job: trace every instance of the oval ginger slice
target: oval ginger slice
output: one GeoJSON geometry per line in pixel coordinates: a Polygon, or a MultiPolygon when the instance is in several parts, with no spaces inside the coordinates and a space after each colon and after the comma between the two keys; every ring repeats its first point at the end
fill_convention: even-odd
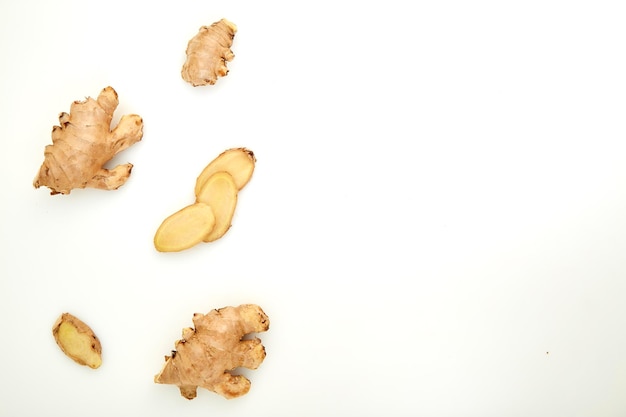
{"type": "Polygon", "coordinates": [[[252,151],[245,148],[233,148],[225,151],[207,165],[198,177],[195,188],[196,197],[208,179],[214,174],[221,171],[228,172],[232,177],[239,191],[247,184],[251,177],[255,167],[256,159],[252,151]]]}
{"type": "Polygon", "coordinates": [[[215,217],[212,209],[209,205],[198,202],[182,209],[165,219],[156,232],[154,238],[154,245],[157,250],[161,252],[178,252],[192,247],[201,242],[215,226],[215,217]]]}
{"type": "Polygon", "coordinates": [[[89,326],[74,316],[68,313],[63,313],[57,320],[53,326],[52,331],[54,337],[57,344],[65,354],[67,356],[79,364],[88,366],[93,369],[100,367],[102,360],[101,354],[102,350],[100,341],[89,326]]]}
{"type": "Polygon", "coordinates": [[[238,190],[233,178],[228,172],[221,171],[210,176],[200,190],[197,196],[197,202],[205,203],[212,208],[215,219],[215,227],[203,238],[204,242],[212,242],[222,237],[230,228],[235,209],[237,202],[237,196],[238,190]]]}

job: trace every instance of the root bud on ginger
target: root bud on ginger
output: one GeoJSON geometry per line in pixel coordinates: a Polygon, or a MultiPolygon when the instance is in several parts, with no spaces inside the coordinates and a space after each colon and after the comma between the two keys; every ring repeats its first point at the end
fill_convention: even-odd
{"type": "Polygon", "coordinates": [[[182,338],[174,344],[176,349],[171,356],[164,357],[166,361],[160,373],[156,375],[154,381],[160,384],[170,384],[178,386],[182,396],[188,399],[196,398],[198,386],[212,391],[228,399],[239,397],[249,392],[251,383],[245,376],[232,374],[234,368],[242,367],[250,369],[258,369],[266,355],[265,349],[258,338],[242,340],[246,334],[268,331],[269,327],[269,318],[258,305],[246,304],[235,307],[227,307],[212,311],[205,315],[196,313],[193,318],[194,328],[183,329],[182,338]]]}
{"type": "Polygon", "coordinates": [[[44,186],[50,188],[52,194],[69,194],[72,189],[89,187],[107,190],[117,189],[125,183],[131,172],[133,165],[129,163],[117,166],[112,169],[105,169],[104,165],[118,153],[141,140],[143,125],[141,117],[133,114],[123,116],[117,126],[111,130],[111,123],[115,109],[118,105],[118,95],[112,87],[105,87],[96,100],[88,98],[84,101],[75,101],[70,108],[70,113],[61,113],[59,117],[60,124],[52,129],[52,145],[46,146],[44,154],[45,159],[33,183],[35,189],[44,186]]]}
{"type": "Polygon", "coordinates": [[[52,331],[54,337],[57,344],[66,355],[79,364],[88,366],[94,369],[100,367],[102,360],[101,354],[102,348],[99,340],[89,326],[69,313],[63,313],[57,320],[54,325],[52,331]]]}

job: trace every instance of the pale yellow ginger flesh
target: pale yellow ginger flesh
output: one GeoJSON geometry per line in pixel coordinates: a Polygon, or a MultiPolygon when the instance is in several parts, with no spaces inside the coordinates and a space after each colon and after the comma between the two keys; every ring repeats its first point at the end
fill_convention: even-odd
{"type": "Polygon", "coordinates": [[[133,114],[123,116],[117,126],[111,130],[111,123],[114,112],[118,105],[118,95],[112,87],[105,87],[96,99],[88,98],[84,101],[75,101],[70,108],[70,113],[61,113],[59,117],[60,126],[54,126],[52,132],[52,145],[45,146],[44,161],[33,183],[35,189],[45,185],[51,190],[51,194],[69,194],[73,189],[90,187],[107,190],[117,189],[125,183],[131,172],[133,165],[129,163],[120,165],[107,170],[103,166],[117,154],[142,139],[143,122],[140,116],[133,114]]]}
{"type": "Polygon", "coordinates": [[[210,26],[204,26],[200,28],[198,33],[189,41],[186,51],[187,58],[182,68],[181,74],[183,79],[194,86],[213,85],[217,81],[218,77],[222,77],[228,74],[227,62],[232,61],[234,55],[231,48],[234,36],[237,30],[237,26],[224,18],[210,26]]]}
{"type": "Polygon", "coordinates": [[[228,172],[233,178],[238,190],[241,190],[249,181],[254,171],[256,160],[254,154],[251,150],[244,148],[233,148],[225,151],[207,165],[198,177],[196,182],[195,191],[197,197],[204,184],[210,176],[218,172],[223,171],[228,172]]]}
{"type": "Polygon", "coordinates": [[[176,213],[165,220],[155,234],[154,243],[156,250],[163,252],[174,252],[187,249],[202,241],[211,242],[220,238],[230,229],[238,199],[238,191],[248,183],[253,173],[256,161],[253,152],[245,148],[233,148],[224,152],[208,164],[197,179],[195,191],[196,203],[182,210],[193,210],[193,213],[176,213]],[[213,225],[209,230],[205,224],[200,225],[200,216],[209,211],[205,207],[201,210],[196,206],[202,204],[210,209],[208,216],[213,225]],[[197,237],[203,233],[202,237],[197,237]]]}
{"type": "Polygon", "coordinates": [[[215,217],[212,209],[209,205],[197,202],[182,209],[165,219],[156,232],[154,238],[154,245],[157,250],[161,252],[178,252],[192,247],[201,242],[215,226],[215,217]]]}
{"type": "Polygon", "coordinates": [[[215,219],[215,226],[211,232],[202,240],[205,242],[211,242],[220,238],[229,230],[237,203],[238,190],[231,175],[227,172],[217,172],[210,177],[200,191],[197,197],[197,202],[205,203],[212,208],[215,219]]]}
{"type": "Polygon", "coordinates": [[[239,397],[249,392],[252,383],[245,376],[232,374],[234,368],[242,367],[250,369],[258,369],[266,355],[265,349],[258,338],[242,340],[247,334],[267,331],[269,327],[269,318],[258,305],[245,304],[237,307],[226,307],[203,314],[196,313],[193,318],[194,328],[183,329],[182,339],[175,343],[175,349],[170,356],[165,356],[165,364],[159,374],[155,375],[154,382],[161,384],[170,384],[178,386],[183,397],[190,399],[196,398],[198,387],[212,391],[228,399],[239,397]]]}
{"type": "Polygon", "coordinates": [[[52,331],[54,337],[57,344],[65,354],[67,356],[76,362],[94,369],[100,367],[102,360],[102,352],[101,343],[89,326],[74,316],[68,313],[63,313],[57,320],[54,325],[52,331]]]}

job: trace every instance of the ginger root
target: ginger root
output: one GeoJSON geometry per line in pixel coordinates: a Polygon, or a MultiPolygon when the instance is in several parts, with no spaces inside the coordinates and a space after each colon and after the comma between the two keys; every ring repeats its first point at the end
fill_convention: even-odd
{"type": "Polygon", "coordinates": [[[231,48],[234,36],[237,30],[237,26],[224,18],[210,26],[202,26],[199,31],[188,43],[186,51],[187,58],[182,68],[181,74],[183,79],[195,86],[212,85],[216,82],[218,77],[222,77],[228,74],[227,62],[232,61],[234,55],[231,48]]]}
{"type": "Polygon", "coordinates": [[[238,191],[249,182],[254,170],[256,160],[252,151],[245,148],[235,148],[225,151],[207,165],[197,179],[195,191],[196,197],[195,203],[168,217],[157,230],[154,239],[154,247],[161,252],[177,252],[191,247],[202,241],[211,242],[220,238],[230,229],[238,199],[238,191]]]}
{"type": "Polygon", "coordinates": [[[100,341],[89,326],[74,316],[68,313],[63,313],[57,320],[53,326],[52,331],[56,343],[67,356],[79,364],[88,366],[94,369],[100,367],[102,360],[102,350],[100,341]]]}
{"type": "Polygon", "coordinates": [[[258,305],[245,304],[237,307],[226,307],[212,311],[205,315],[197,313],[193,316],[194,328],[183,329],[182,339],[175,343],[176,350],[169,356],[165,356],[165,364],[159,374],[154,377],[155,383],[175,385],[179,387],[181,395],[188,399],[196,398],[198,386],[212,391],[228,399],[239,397],[249,392],[251,382],[243,375],[233,375],[231,371],[238,367],[257,369],[263,361],[266,355],[265,349],[258,338],[242,340],[244,336],[250,333],[263,332],[269,330],[269,318],[258,305]]]}
{"type": "Polygon", "coordinates": [[[129,163],[117,166],[112,169],[105,169],[104,165],[118,153],[142,139],[143,122],[140,116],[133,114],[123,116],[117,126],[111,131],[111,123],[114,111],[118,105],[118,95],[112,87],[105,87],[96,100],[88,98],[84,101],[76,101],[72,103],[69,114],[64,112],[59,115],[60,126],[54,126],[52,132],[52,145],[47,145],[44,153],[45,159],[33,183],[35,189],[44,186],[50,188],[52,194],[69,194],[72,189],[89,187],[107,190],[117,189],[125,183],[131,172],[133,165],[129,163]]]}

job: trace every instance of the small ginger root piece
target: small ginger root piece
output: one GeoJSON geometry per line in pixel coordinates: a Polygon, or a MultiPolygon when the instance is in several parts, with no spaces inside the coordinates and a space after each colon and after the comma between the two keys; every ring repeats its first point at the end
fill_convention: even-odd
{"type": "Polygon", "coordinates": [[[175,343],[176,350],[169,356],[165,356],[165,363],[161,371],[154,378],[155,383],[175,385],[179,387],[182,396],[188,399],[196,398],[198,386],[212,391],[228,399],[239,397],[249,392],[251,382],[243,375],[233,375],[231,371],[238,367],[257,369],[263,361],[266,355],[265,349],[258,338],[242,340],[244,336],[250,333],[263,332],[269,330],[269,318],[258,305],[245,304],[237,307],[226,307],[212,311],[205,315],[197,313],[193,316],[194,328],[187,328],[182,331],[182,339],[175,343]]]}
{"type": "Polygon", "coordinates": [[[231,175],[227,172],[220,171],[214,174],[208,179],[198,194],[196,201],[207,204],[212,208],[215,219],[215,226],[203,240],[205,242],[211,242],[220,238],[229,230],[237,203],[238,190],[231,175]]]}
{"type": "Polygon", "coordinates": [[[217,172],[224,171],[229,173],[232,177],[236,185],[238,190],[241,190],[249,181],[254,171],[256,160],[254,154],[251,150],[244,148],[232,148],[223,152],[206,166],[198,177],[196,182],[195,191],[197,197],[208,178],[217,172]]]}
{"type": "Polygon", "coordinates": [[[125,183],[131,172],[133,165],[129,163],[117,166],[112,169],[105,169],[104,165],[118,153],[142,139],[143,122],[140,116],[133,114],[123,116],[117,126],[111,131],[111,123],[114,112],[118,105],[118,95],[112,87],[105,87],[96,100],[89,98],[83,101],[76,101],[72,103],[69,114],[64,112],[59,115],[60,126],[54,126],[52,132],[52,145],[47,145],[44,153],[45,159],[33,183],[35,189],[44,186],[50,188],[52,194],[69,194],[72,189],[89,187],[107,190],[117,189],[125,183]]]}
{"type": "Polygon", "coordinates": [[[203,203],[197,202],[182,209],[165,219],[157,230],[154,237],[154,245],[157,250],[161,252],[176,252],[184,250],[196,245],[204,239],[211,231],[215,225],[215,218],[212,208],[208,205],[203,203]]]}
{"type": "Polygon", "coordinates": [[[100,367],[102,360],[101,354],[102,350],[100,341],[88,325],[69,313],[63,313],[57,320],[52,329],[53,335],[57,344],[65,354],[67,356],[79,364],[88,366],[94,369],[100,367]]]}
{"type": "Polygon", "coordinates": [[[228,74],[227,62],[232,61],[234,55],[231,48],[234,36],[237,30],[237,26],[224,18],[210,26],[202,26],[199,31],[188,43],[186,51],[187,58],[182,68],[181,74],[183,79],[195,86],[212,85],[216,83],[218,77],[222,77],[228,74]]]}

